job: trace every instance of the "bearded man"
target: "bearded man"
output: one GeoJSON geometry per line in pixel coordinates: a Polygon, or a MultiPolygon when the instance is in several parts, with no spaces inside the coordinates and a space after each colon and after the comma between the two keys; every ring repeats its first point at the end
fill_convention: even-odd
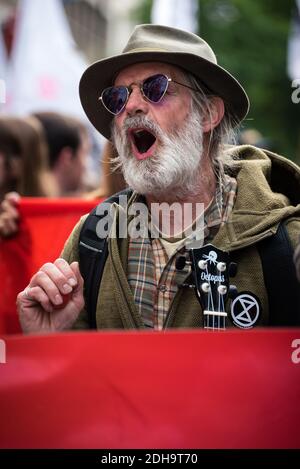
{"type": "MultiPolygon", "coordinates": [[[[112,139],[118,154],[116,165],[120,165],[131,191],[127,192],[125,206],[114,198],[112,220],[107,242],[108,256],[101,273],[101,282],[96,291],[95,324],[96,328],[149,328],[159,330],[168,327],[205,327],[204,315],[195,292],[186,281],[192,269],[187,261],[178,268],[178,261],[195,243],[202,246],[211,243],[204,262],[195,263],[205,270],[215,263],[221,272],[225,263],[217,263],[218,249],[229,254],[238,267],[232,303],[228,301],[221,315],[233,319],[227,324],[247,328],[257,325],[299,325],[299,307],[296,289],[292,289],[292,311],[280,306],[289,304],[277,284],[288,278],[289,286],[295,286],[296,278],[292,255],[300,232],[300,212],[299,167],[284,158],[251,146],[227,146],[234,128],[248,114],[249,102],[244,89],[232,75],[217,64],[215,54],[203,39],[186,31],[158,25],[140,25],[135,28],[122,54],[101,60],[90,66],[81,79],[80,94],[83,107],[92,124],[108,139],[112,139]],[[147,207],[147,229],[138,237],[128,230],[125,237],[120,235],[121,218],[126,215],[128,228],[133,206],[147,207]],[[277,263],[288,270],[274,279],[277,263]],[[155,236],[149,225],[156,227],[155,236]],[[284,243],[277,237],[283,233],[284,243]],[[175,210],[168,210],[175,203],[175,210]],[[277,254],[281,250],[281,259],[277,254]]],[[[78,264],[80,237],[86,217],[78,223],[66,244],[61,257],[52,264],[46,264],[33,276],[29,285],[17,298],[21,324],[25,332],[56,331],[72,328],[89,328],[89,321],[83,295],[83,281],[78,264]]],[[[202,276],[208,281],[224,278],[203,272],[202,276]]],[[[102,252],[95,243],[88,249],[102,252]]],[[[200,294],[211,289],[209,284],[200,294]]]]}

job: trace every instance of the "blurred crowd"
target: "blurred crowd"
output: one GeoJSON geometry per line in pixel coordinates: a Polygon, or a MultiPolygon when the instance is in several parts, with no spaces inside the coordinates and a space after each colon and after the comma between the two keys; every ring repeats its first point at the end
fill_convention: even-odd
{"type": "Polygon", "coordinates": [[[114,150],[108,141],[104,144],[97,158],[101,163],[101,177],[89,177],[88,162],[92,145],[91,138],[88,130],[80,120],[74,117],[55,112],[39,112],[26,117],[0,116],[0,236],[12,235],[17,229],[18,212],[15,208],[20,196],[31,197],[81,197],[89,199],[96,199],[106,197],[124,188],[125,184],[121,172],[114,168],[114,150]],[[99,181],[96,187],[93,181],[99,181]]]}

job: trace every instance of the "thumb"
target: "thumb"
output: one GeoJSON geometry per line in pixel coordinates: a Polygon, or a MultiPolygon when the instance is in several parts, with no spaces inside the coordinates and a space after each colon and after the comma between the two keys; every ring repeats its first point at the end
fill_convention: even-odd
{"type": "Polygon", "coordinates": [[[73,288],[72,296],[73,302],[81,304],[82,302],[82,308],[84,305],[83,290],[84,282],[79,269],[79,265],[78,262],[74,262],[70,264],[70,266],[75,276],[77,281],[77,285],[73,288]]]}
{"type": "Polygon", "coordinates": [[[75,276],[78,283],[76,288],[75,289],[79,288],[77,287],[83,288],[84,282],[83,278],[81,275],[79,267],[79,263],[76,261],[75,261],[70,264],[70,268],[71,268],[75,276]]]}

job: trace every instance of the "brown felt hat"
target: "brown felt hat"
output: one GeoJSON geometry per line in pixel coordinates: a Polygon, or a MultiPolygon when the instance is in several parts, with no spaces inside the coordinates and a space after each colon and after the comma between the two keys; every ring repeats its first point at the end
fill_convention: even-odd
{"type": "Polygon", "coordinates": [[[124,49],[121,54],[100,60],[89,66],[82,76],[79,87],[81,103],[87,116],[96,129],[107,138],[110,138],[113,115],[106,110],[99,99],[103,89],[112,85],[116,76],[123,68],[137,63],[153,61],[167,63],[181,68],[191,73],[203,83],[214,94],[223,98],[226,107],[237,123],[242,121],[248,113],[249,107],[249,100],[245,91],[238,81],[228,72],[217,64],[216,56],[208,44],[200,37],[190,32],[166,26],[150,24],[136,26],[124,49]]]}

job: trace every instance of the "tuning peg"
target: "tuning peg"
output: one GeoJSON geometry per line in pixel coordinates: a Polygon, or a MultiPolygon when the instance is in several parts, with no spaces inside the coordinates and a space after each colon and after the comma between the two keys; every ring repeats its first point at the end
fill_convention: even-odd
{"type": "Polygon", "coordinates": [[[238,291],[236,286],[234,285],[230,285],[229,288],[228,295],[233,301],[238,295],[238,291]]]}
{"type": "Polygon", "coordinates": [[[205,270],[207,266],[207,261],[205,260],[199,260],[198,262],[198,266],[201,270],[205,270]]]}
{"type": "Polygon", "coordinates": [[[217,265],[217,270],[220,272],[222,272],[226,270],[226,263],[224,262],[218,262],[217,265]]]}
{"type": "Polygon", "coordinates": [[[229,265],[228,273],[230,277],[235,277],[237,273],[237,263],[233,262],[230,262],[229,265]]]}
{"type": "Polygon", "coordinates": [[[224,295],[227,293],[227,287],[224,285],[219,285],[217,289],[219,293],[219,294],[224,295]]]}
{"type": "Polygon", "coordinates": [[[210,292],[210,288],[211,290],[209,283],[205,282],[201,284],[201,288],[203,292],[207,293],[210,292]]]}

